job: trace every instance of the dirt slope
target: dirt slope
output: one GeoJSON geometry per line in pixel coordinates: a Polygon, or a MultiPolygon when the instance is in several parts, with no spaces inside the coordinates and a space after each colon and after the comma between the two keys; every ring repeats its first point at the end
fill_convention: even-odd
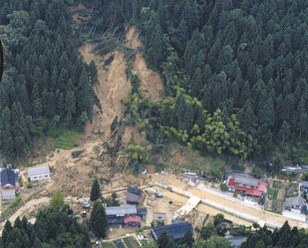
{"type": "MultiPolygon", "coordinates": [[[[112,176],[109,184],[101,186],[103,191],[109,191],[118,189],[130,185],[134,185],[139,186],[145,184],[145,179],[140,178],[120,172],[114,173],[109,166],[110,160],[107,156],[101,156],[105,149],[104,143],[109,141],[110,137],[110,126],[115,117],[123,118],[124,106],[122,102],[129,94],[131,87],[129,80],[126,77],[126,63],[123,52],[115,51],[102,57],[94,52],[95,44],[87,44],[78,49],[87,64],[94,60],[97,67],[98,77],[99,82],[94,89],[100,104],[101,111],[98,106],[93,106],[93,118],[92,122],[86,125],[83,140],[79,146],[70,150],[62,150],[58,149],[49,154],[41,165],[49,165],[52,169],[52,180],[44,187],[47,193],[45,197],[40,197],[29,202],[22,208],[15,213],[11,218],[15,218],[34,208],[39,204],[43,203],[47,203],[51,193],[57,190],[62,192],[67,196],[71,196],[75,197],[83,194],[88,200],[90,192],[90,189],[94,178],[106,178],[112,176]],[[71,158],[72,151],[82,150],[84,152],[77,158],[71,158]],[[114,56],[113,61],[108,65],[103,64],[110,56],[114,56]]],[[[156,100],[160,98],[163,88],[160,76],[147,68],[141,52],[138,51],[133,67],[141,79],[143,87],[146,93],[151,99],[156,100]]],[[[131,48],[141,47],[142,45],[134,28],[129,28],[127,35],[128,37],[127,45],[131,48]]],[[[127,136],[131,133],[135,135],[137,141],[140,135],[137,128],[129,127],[127,130],[127,136]]],[[[2,227],[0,223],[0,232],[2,227]]]]}
{"type": "Polygon", "coordinates": [[[139,75],[141,82],[141,87],[144,91],[146,96],[148,96],[152,100],[157,100],[161,99],[163,92],[163,85],[161,75],[148,68],[143,55],[142,51],[143,45],[139,38],[139,34],[135,27],[129,27],[127,32],[126,39],[126,46],[131,49],[137,49],[137,53],[133,62],[133,71],[139,75]]]}
{"type": "Polygon", "coordinates": [[[95,93],[100,102],[101,107],[103,114],[99,113],[97,106],[94,106],[94,120],[86,126],[86,130],[84,136],[85,141],[93,140],[94,132],[103,132],[103,136],[99,137],[103,140],[107,140],[110,135],[110,127],[112,122],[117,115],[119,119],[123,115],[124,107],[121,101],[128,96],[131,87],[129,81],[127,80],[125,72],[126,68],[126,64],[123,53],[116,51],[112,54],[107,54],[103,59],[92,50],[95,48],[95,44],[86,44],[79,49],[80,54],[84,57],[85,62],[89,64],[92,60],[95,62],[98,72],[99,83],[95,87],[95,93]],[[104,60],[113,55],[115,57],[109,66],[104,66],[104,60]]]}
{"type": "MultiPolygon", "coordinates": [[[[80,194],[89,195],[91,185],[94,177],[101,178],[109,177],[112,172],[108,166],[110,162],[110,158],[100,156],[105,149],[103,144],[109,141],[110,137],[110,126],[115,117],[123,118],[124,106],[122,102],[128,95],[131,89],[130,83],[126,76],[127,63],[123,53],[119,51],[115,51],[102,57],[94,52],[95,44],[86,44],[78,49],[86,63],[95,62],[97,69],[99,82],[94,88],[96,96],[98,97],[101,109],[97,106],[93,106],[93,118],[92,122],[86,125],[83,140],[79,147],[72,150],[59,150],[47,158],[48,161],[44,164],[54,167],[54,174],[51,184],[47,186],[49,191],[60,190],[64,191],[67,195],[71,195],[75,196],[80,194]],[[71,156],[71,152],[75,150],[83,150],[82,155],[74,160],[71,156]],[[112,56],[114,57],[111,64],[105,65],[105,61],[112,56]]],[[[139,76],[146,94],[153,100],[160,99],[163,88],[162,80],[158,74],[147,68],[141,51],[139,51],[133,63],[133,69],[139,76]]],[[[138,185],[143,183],[137,177],[126,175],[124,176],[120,173],[111,176],[114,176],[109,185],[104,186],[104,190],[108,190],[118,188],[128,184],[134,184],[138,185]]],[[[139,41],[137,30],[133,27],[129,27],[127,34],[126,46],[133,49],[141,48],[143,44],[139,41]]],[[[123,139],[126,145],[132,133],[135,137],[136,141],[140,140],[140,135],[137,128],[133,127],[127,127],[123,139]]]]}

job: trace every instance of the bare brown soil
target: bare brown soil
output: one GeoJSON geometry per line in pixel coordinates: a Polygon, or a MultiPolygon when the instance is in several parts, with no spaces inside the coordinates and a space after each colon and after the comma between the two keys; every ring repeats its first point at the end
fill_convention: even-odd
{"type": "Polygon", "coordinates": [[[139,34],[135,27],[129,27],[126,37],[126,47],[133,49],[137,49],[137,53],[133,62],[133,71],[139,75],[141,82],[141,88],[143,89],[146,96],[155,101],[161,99],[163,92],[163,88],[162,79],[160,75],[147,67],[147,65],[143,56],[142,49],[143,45],[139,38],[139,34]]]}
{"type": "MultiPolygon", "coordinates": [[[[145,179],[141,179],[131,175],[124,174],[119,170],[116,171],[108,166],[112,160],[117,164],[121,166],[122,157],[112,158],[105,154],[106,150],[105,144],[109,142],[111,138],[111,132],[110,127],[115,117],[122,118],[125,108],[122,102],[128,95],[131,89],[130,83],[126,76],[127,63],[123,53],[117,50],[102,57],[94,52],[96,44],[88,43],[81,47],[79,51],[86,63],[95,62],[98,74],[98,84],[93,88],[101,106],[93,106],[93,120],[86,125],[84,135],[81,143],[78,147],[71,150],[57,150],[47,156],[44,164],[48,165],[53,168],[53,173],[51,182],[46,187],[50,193],[59,189],[67,195],[75,196],[82,195],[89,196],[91,186],[94,178],[103,179],[109,179],[110,183],[102,186],[104,191],[114,190],[130,184],[138,186],[145,184],[145,179]],[[78,158],[72,159],[71,152],[77,150],[82,150],[83,152],[78,158]],[[113,61],[106,66],[104,62],[113,55],[113,61]]],[[[162,82],[158,74],[148,69],[140,51],[137,59],[135,59],[133,68],[137,67],[136,71],[143,82],[144,89],[152,99],[157,99],[161,96],[162,82]],[[155,83],[149,84],[143,79],[147,79],[155,83]]],[[[123,145],[127,144],[133,135],[133,137],[136,143],[140,144],[143,140],[139,131],[138,127],[129,127],[124,131],[123,141],[123,145]]],[[[127,33],[127,40],[126,44],[131,48],[137,48],[142,46],[135,28],[129,27],[127,33]]]]}

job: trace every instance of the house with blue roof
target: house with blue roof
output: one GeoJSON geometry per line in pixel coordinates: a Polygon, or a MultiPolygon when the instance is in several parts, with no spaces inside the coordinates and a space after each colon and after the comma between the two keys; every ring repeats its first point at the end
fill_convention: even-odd
{"type": "Polygon", "coordinates": [[[19,189],[18,176],[13,170],[9,169],[5,169],[1,171],[1,183],[0,181],[1,187],[1,194],[2,200],[12,200],[16,198],[16,190],[18,193],[19,189]]]}
{"type": "Polygon", "coordinates": [[[161,234],[165,231],[167,232],[168,237],[174,241],[177,241],[184,237],[184,236],[187,232],[191,232],[193,235],[193,229],[191,223],[187,222],[179,222],[181,223],[177,223],[168,225],[159,226],[152,228],[152,234],[155,240],[157,240],[161,234]]]}

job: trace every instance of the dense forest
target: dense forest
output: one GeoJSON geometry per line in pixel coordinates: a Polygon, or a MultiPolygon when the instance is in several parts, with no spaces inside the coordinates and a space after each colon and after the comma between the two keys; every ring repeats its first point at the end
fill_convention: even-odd
{"type": "Polygon", "coordinates": [[[78,248],[92,248],[89,235],[89,231],[86,226],[78,223],[76,218],[74,218],[71,210],[67,206],[60,209],[56,209],[52,206],[41,209],[37,215],[35,223],[32,224],[24,217],[20,220],[19,216],[13,224],[8,220],[5,224],[0,241],[0,247],[7,248],[58,248],[72,248],[70,247],[78,248]]]}
{"type": "MultiPolygon", "coordinates": [[[[303,146],[307,146],[308,129],[306,124],[308,120],[307,109],[308,86],[307,82],[308,74],[307,54],[308,28],[305,20],[308,12],[306,0],[293,1],[281,0],[277,1],[187,0],[176,1],[144,0],[129,0],[105,1],[87,0],[82,2],[96,10],[97,16],[93,24],[101,30],[120,30],[124,23],[132,23],[138,27],[145,47],[144,51],[148,64],[151,68],[160,72],[164,77],[166,99],[157,109],[151,105],[147,119],[155,118],[156,123],[148,124],[153,128],[176,138],[190,146],[217,153],[225,152],[244,157],[251,155],[255,158],[267,157],[273,150],[274,144],[282,146],[301,142],[303,146]]],[[[140,115],[148,107],[147,103],[139,108],[140,115]]]]}
{"type": "Polygon", "coordinates": [[[307,247],[308,237],[307,230],[303,229],[299,229],[296,227],[291,228],[287,222],[279,229],[276,229],[273,231],[268,230],[266,227],[260,229],[254,233],[248,235],[247,239],[241,246],[241,248],[247,248],[254,247],[258,248],[285,247],[293,247],[302,248],[307,247]]]}
{"type": "Polygon", "coordinates": [[[82,129],[86,121],[91,119],[94,97],[92,86],[96,80],[96,69],[93,63],[89,67],[82,62],[77,50],[78,45],[72,36],[71,15],[68,4],[61,0],[52,1],[38,0],[22,1],[0,0],[0,34],[3,42],[5,53],[5,72],[0,89],[0,152],[10,161],[21,160],[28,156],[34,143],[38,137],[44,137],[51,130],[62,128],[73,128],[82,129]]]}
{"type": "Polygon", "coordinates": [[[80,34],[72,34],[70,5],[83,3],[90,9],[93,17],[81,31],[94,30],[94,34],[102,35],[109,32],[123,35],[126,24],[134,24],[139,30],[144,46],[144,54],[150,67],[162,74],[165,86],[164,99],[155,103],[149,101],[138,89],[138,78],[131,73],[131,82],[136,85],[126,103],[129,125],[143,123],[148,140],[158,149],[174,138],[189,147],[214,154],[227,154],[241,158],[267,159],[275,148],[298,144],[302,148],[307,149],[308,121],[307,109],[308,87],[307,81],[308,75],[307,52],[308,29],[305,21],[308,11],[306,0],[291,1],[283,0],[275,1],[193,0],[169,1],[151,0],[97,0],[13,1],[3,0],[0,4],[0,33],[4,43],[6,63],[4,79],[0,89],[0,151],[6,158],[16,160],[26,157],[37,138],[46,136],[50,131],[61,128],[77,128],[81,130],[87,120],[92,118],[91,110],[95,98],[92,88],[97,79],[95,64],[85,65],[80,59],[77,50],[82,41],[80,34]]]}

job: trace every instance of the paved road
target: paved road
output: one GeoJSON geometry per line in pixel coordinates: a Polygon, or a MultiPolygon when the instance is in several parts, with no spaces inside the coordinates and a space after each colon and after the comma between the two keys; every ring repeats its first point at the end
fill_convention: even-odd
{"type": "Polygon", "coordinates": [[[232,211],[235,213],[240,213],[249,216],[251,216],[259,220],[260,223],[264,222],[272,226],[282,226],[287,219],[289,223],[292,226],[304,227],[307,228],[308,224],[297,220],[291,219],[281,215],[268,212],[261,210],[248,206],[243,203],[232,201],[229,199],[221,197],[221,194],[217,193],[216,195],[215,191],[204,191],[199,189],[195,187],[187,187],[187,184],[177,179],[175,175],[164,175],[165,177],[163,179],[161,173],[157,175],[153,175],[152,179],[158,182],[165,182],[165,185],[174,189],[178,189],[179,191],[183,191],[190,195],[199,197],[208,201],[215,203],[215,204],[232,211]]]}

